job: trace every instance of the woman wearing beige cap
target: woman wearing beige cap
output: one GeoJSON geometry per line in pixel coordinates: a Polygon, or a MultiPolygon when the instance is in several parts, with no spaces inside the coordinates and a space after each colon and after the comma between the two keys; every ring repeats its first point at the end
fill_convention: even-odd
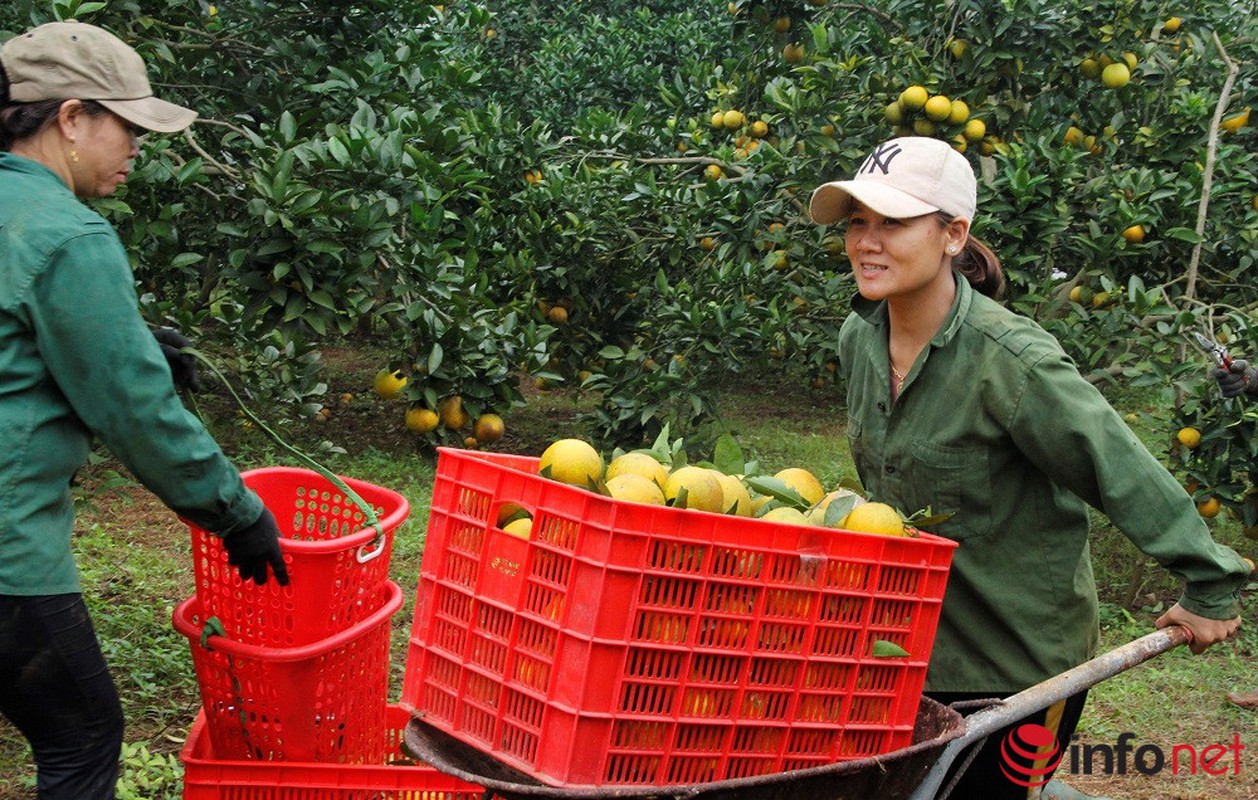
{"type": "Polygon", "coordinates": [[[7,40],[0,49],[0,712],[25,734],[35,755],[39,798],[77,800],[113,798],[123,727],[120,703],[87,614],[71,552],[72,511],[71,478],[88,454],[93,437],[99,437],[140,481],[177,513],[222,536],[231,561],[243,578],[265,583],[270,569],[281,583],[288,582],[275,521],[196,418],[184,409],[172,380],[172,368],[189,378],[189,355],[164,351],[140,317],[127,255],[111,226],[78,199],[111,195],[128,176],[141,129],[171,133],[190,125],[196,113],[153,96],[141,58],[125,43],[100,28],[76,22],[46,24],[7,40]]]}
{"type": "MultiPolygon", "coordinates": [[[[1041,327],[995,302],[1004,284],[1000,261],[970,233],[977,206],[977,183],[969,162],[944,142],[921,136],[884,141],[863,161],[853,179],[821,185],[810,200],[815,222],[845,226],[845,246],[859,293],[839,335],[840,362],[846,388],[849,440],[860,478],[870,496],[908,512],[928,508],[953,515],[931,530],[958,542],[927,679],[927,692],[945,702],[1010,695],[1090,659],[1099,643],[1098,602],[1088,551],[1088,505],[1100,510],[1134,543],[1185,582],[1182,597],[1156,624],[1181,624],[1192,632],[1194,653],[1231,636],[1240,625],[1238,595],[1250,569],[1238,554],[1215,543],[1191,499],[1041,327]]],[[[1029,789],[1008,779],[1000,767],[1004,730],[991,736],[951,798],[1026,798],[1029,789]]],[[[1082,694],[1027,720],[1053,729],[1064,751],[1083,704],[1082,694]]],[[[1044,798],[1083,797],[1058,780],[1045,787],[1044,798]]]]}

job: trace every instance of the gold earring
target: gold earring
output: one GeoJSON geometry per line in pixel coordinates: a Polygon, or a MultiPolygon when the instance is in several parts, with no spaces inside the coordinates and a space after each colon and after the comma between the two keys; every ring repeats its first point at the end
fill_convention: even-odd
{"type": "Polygon", "coordinates": [[[77,163],[79,160],[77,152],[77,148],[72,148],[69,155],[73,163],[77,163]]]}

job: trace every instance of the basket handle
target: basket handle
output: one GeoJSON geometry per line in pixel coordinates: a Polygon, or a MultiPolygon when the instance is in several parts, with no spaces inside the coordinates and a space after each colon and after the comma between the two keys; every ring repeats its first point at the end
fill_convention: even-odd
{"type": "Polygon", "coordinates": [[[360,546],[357,550],[355,556],[357,563],[361,564],[365,564],[373,560],[381,555],[385,552],[387,542],[377,526],[377,536],[370,541],[360,546]]]}
{"type": "Polygon", "coordinates": [[[375,529],[376,534],[372,541],[358,550],[358,563],[366,563],[383,552],[385,539],[383,527],[373,507],[368,503],[341,478],[283,439],[263,422],[250,410],[214,363],[207,357],[192,347],[185,347],[180,352],[191,355],[205,365],[225,386],[245,416],[280,446],[296,457],[302,464],[313,470],[329,481],[356,505],[364,515],[366,523],[375,529]],[[374,546],[375,550],[364,556],[363,547],[374,546]]]}

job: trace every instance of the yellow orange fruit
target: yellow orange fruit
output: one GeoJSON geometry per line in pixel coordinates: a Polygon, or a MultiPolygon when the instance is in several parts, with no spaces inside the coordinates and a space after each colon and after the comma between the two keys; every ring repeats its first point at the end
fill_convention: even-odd
{"type": "Polygon", "coordinates": [[[806,500],[809,505],[820,502],[826,493],[820,481],[809,470],[798,467],[789,467],[775,473],[774,477],[782,481],[806,500]]]}
{"type": "Polygon", "coordinates": [[[705,167],[704,174],[707,179],[715,181],[723,177],[724,173],[720,166],[716,164],[709,164],[705,167]]]}
{"type": "Polygon", "coordinates": [[[655,458],[647,453],[637,452],[629,452],[616,457],[608,465],[605,476],[608,481],[621,475],[634,474],[652,481],[662,488],[668,481],[668,470],[655,458]]]}
{"type": "Polygon", "coordinates": [[[435,430],[440,422],[438,414],[433,410],[420,406],[413,406],[405,413],[405,427],[409,430],[419,433],[426,433],[435,430]]]}
{"type": "Polygon", "coordinates": [[[950,111],[947,120],[951,124],[958,125],[966,122],[969,118],[970,112],[967,104],[961,100],[952,100],[950,106],[950,111]]]}
{"type": "Polygon", "coordinates": [[[1086,79],[1095,79],[1100,76],[1101,66],[1097,60],[1091,57],[1087,57],[1082,60],[1079,66],[1080,72],[1086,79]]]}
{"type": "Polygon", "coordinates": [[[783,16],[775,19],[773,23],[774,32],[781,33],[789,32],[792,22],[789,16],[783,16]]]}
{"type": "Polygon", "coordinates": [[[572,438],[566,438],[555,441],[546,448],[539,460],[539,473],[557,481],[586,488],[598,482],[603,476],[605,465],[602,457],[593,446],[583,440],[572,438]]]}
{"type": "Polygon", "coordinates": [[[1217,516],[1221,509],[1221,504],[1218,498],[1212,497],[1198,503],[1197,508],[1200,515],[1204,518],[1213,518],[1217,516]]]}
{"type": "Polygon", "coordinates": [[[929,99],[929,94],[925,87],[918,85],[912,85],[902,91],[898,99],[904,109],[910,111],[915,111],[923,108],[929,99]]]}
{"type": "Polygon", "coordinates": [[[1127,85],[1131,77],[1130,70],[1127,64],[1122,62],[1114,62],[1105,67],[1101,73],[1101,83],[1108,88],[1115,89],[1121,88],[1127,85]]]}
{"type": "Polygon", "coordinates": [[[724,127],[724,112],[718,111],[713,113],[710,119],[710,124],[712,128],[719,129],[724,127]]]}
{"type": "Polygon", "coordinates": [[[928,119],[937,122],[948,120],[952,107],[952,102],[947,96],[941,95],[937,95],[928,99],[923,108],[923,112],[928,119]]]}
{"type": "Polygon", "coordinates": [[[986,134],[986,127],[984,121],[980,119],[969,119],[964,129],[963,134],[968,141],[972,142],[981,141],[986,134]]]}
{"type": "Polygon", "coordinates": [[[1250,108],[1246,107],[1239,113],[1225,119],[1221,122],[1221,126],[1225,132],[1233,133],[1241,129],[1249,123],[1250,113],[1250,108]]]}
{"type": "Polygon", "coordinates": [[[526,540],[531,537],[533,522],[532,518],[525,516],[513,520],[505,524],[502,529],[509,534],[526,540]]]}
{"type": "Polygon", "coordinates": [[[766,122],[762,120],[755,120],[750,127],[749,132],[752,137],[761,138],[768,134],[768,126],[766,122]]]}
{"type": "Polygon", "coordinates": [[[1182,24],[1182,18],[1173,16],[1167,19],[1163,25],[1162,32],[1169,34],[1173,34],[1179,30],[1182,24]]]}
{"type": "Polygon", "coordinates": [[[782,52],[784,60],[790,63],[798,63],[803,59],[805,52],[804,46],[797,44],[788,44],[784,47],[782,52]]]}
{"type": "Polygon", "coordinates": [[[550,308],[547,313],[547,317],[550,322],[557,325],[566,324],[569,317],[567,309],[562,306],[557,305],[550,308]]]}
{"type": "Polygon", "coordinates": [[[665,501],[663,492],[659,485],[649,479],[637,474],[626,473],[609,478],[606,482],[607,493],[612,499],[655,505],[663,505],[665,501]]]}
{"type": "Polygon", "coordinates": [[[758,518],[767,521],[797,525],[809,525],[804,513],[796,508],[787,506],[778,506],[770,509],[758,518]]]}
{"type": "Polygon", "coordinates": [[[1073,125],[1069,126],[1063,137],[1063,143],[1068,145],[1077,146],[1083,143],[1084,139],[1084,134],[1082,130],[1073,125]]]}
{"type": "Polygon", "coordinates": [[[1176,433],[1176,439],[1180,444],[1189,449],[1194,449],[1199,446],[1202,436],[1201,432],[1197,429],[1193,427],[1183,427],[1176,433]]]}
{"type": "Polygon", "coordinates": [[[1143,241],[1145,236],[1145,230],[1141,225],[1137,224],[1127,228],[1122,231],[1122,237],[1129,243],[1135,244],[1143,241]]]}
{"type": "Polygon", "coordinates": [[[473,424],[473,436],[483,443],[492,443],[501,439],[505,432],[505,423],[499,415],[492,413],[486,413],[478,416],[473,424]]]}
{"type": "Polygon", "coordinates": [[[462,398],[457,395],[452,395],[441,400],[438,405],[437,412],[442,425],[451,430],[459,430],[467,426],[470,421],[470,416],[462,406],[462,398]]]}
{"type": "Polygon", "coordinates": [[[748,490],[739,477],[732,475],[717,474],[717,478],[722,488],[723,496],[721,508],[722,512],[749,518],[752,514],[752,501],[748,490]]]}
{"type": "Polygon", "coordinates": [[[900,126],[904,121],[906,111],[898,99],[888,104],[885,110],[884,115],[885,120],[890,124],[894,126],[900,126]]]}
{"type": "Polygon", "coordinates": [[[386,368],[378,371],[373,380],[373,387],[376,393],[382,398],[389,399],[395,396],[407,385],[408,379],[398,370],[391,370],[386,368]]]}
{"type": "Polygon", "coordinates": [[[683,508],[720,513],[724,495],[721,485],[711,470],[693,465],[687,465],[674,470],[669,476],[664,487],[665,498],[672,505],[683,508]]]}
{"type": "Polygon", "coordinates": [[[741,111],[731,109],[725,112],[723,121],[725,129],[736,130],[742,127],[745,121],[745,118],[741,111]]]}
{"type": "Polygon", "coordinates": [[[892,506],[879,502],[866,502],[856,507],[838,526],[846,530],[892,536],[905,536],[909,535],[899,514],[892,506]]]}

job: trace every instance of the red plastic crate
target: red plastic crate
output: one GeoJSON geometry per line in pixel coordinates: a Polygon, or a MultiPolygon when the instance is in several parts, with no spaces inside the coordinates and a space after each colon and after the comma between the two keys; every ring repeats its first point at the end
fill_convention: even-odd
{"type": "Polygon", "coordinates": [[[384,736],[388,683],[391,618],[403,604],[402,588],[390,581],[384,586],[385,598],[374,613],[342,632],[315,643],[289,648],[268,647],[237,642],[220,636],[204,636],[207,617],[195,596],[181,602],[173,612],[174,628],[189,639],[194,667],[215,753],[232,759],[362,763],[373,758],[384,736]]]}
{"type": "Polygon", "coordinates": [[[256,492],[276,518],[282,537],[281,546],[291,579],[286,587],[272,580],[261,586],[241,579],[229,562],[219,537],[190,523],[196,592],[204,614],[218,616],[229,638],[239,642],[278,647],[301,646],[330,637],[376,611],[388,574],[393,534],[409,514],[409,502],[397,492],[352,478],[341,478],[376,512],[384,532],[383,541],[376,542],[376,529],[366,525],[366,514],[331,481],[311,469],[272,466],[242,473],[245,484],[256,492]]]}
{"type": "Polygon", "coordinates": [[[180,754],[184,769],[184,800],[482,800],[484,788],[445,774],[428,765],[407,760],[401,754],[402,735],[411,716],[398,705],[386,708],[387,731],[374,758],[368,764],[350,764],[241,761],[216,759],[207,731],[205,713],[198,714],[180,754]]]}
{"type": "Polygon", "coordinates": [[[439,457],[401,702],[438,728],[550,785],[570,787],[708,782],[806,768],[888,752],[909,746],[955,543],[926,533],[914,538],[886,537],[618,501],[537,476],[537,459],[442,448],[439,457]],[[535,515],[531,541],[504,533],[494,523],[504,502],[521,504],[535,515]],[[875,640],[895,643],[910,656],[884,659],[871,655],[875,640]]]}

